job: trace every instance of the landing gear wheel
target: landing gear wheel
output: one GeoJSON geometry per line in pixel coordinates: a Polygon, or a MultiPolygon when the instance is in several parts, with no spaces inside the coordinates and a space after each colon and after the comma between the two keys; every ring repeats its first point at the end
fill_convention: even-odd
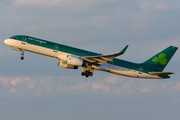
{"type": "Polygon", "coordinates": [[[85,73],[85,77],[89,77],[89,72],[87,70],[85,73]]]}
{"type": "Polygon", "coordinates": [[[21,60],[24,60],[24,57],[22,55],[21,60]]]}
{"type": "Polygon", "coordinates": [[[93,75],[92,71],[91,73],[90,71],[89,76],[92,77],[93,75]]]}
{"type": "Polygon", "coordinates": [[[87,77],[92,77],[93,75],[94,69],[88,69],[85,67],[84,67],[82,72],[81,75],[87,77]]]}
{"type": "Polygon", "coordinates": [[[24,50],[20,50],[22,51],[21,56],[22,54],[21,60],[24,60],[24,50]]]}
{"type": "Polygon", "coordinates": [[[83,76],[86,74],[83,72],[80,74],[83,76]]]}

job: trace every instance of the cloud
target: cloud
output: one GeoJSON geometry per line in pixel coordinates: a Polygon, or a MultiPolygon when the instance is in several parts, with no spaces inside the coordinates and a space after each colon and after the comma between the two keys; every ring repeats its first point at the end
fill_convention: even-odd
{"type": "Polygon", "coordinates": [[[120,87],[122,88],[120,89],[124,90],[129,89],[133,83],[133,81],[129,81],[131,82],[126,83],[120,87]]]}
{"type": "Polygon", "coordinates": [[[32,78],[28,77],[23,78],[21,77],[17,77],[19,78],[12,79],[10,83],[11,84],[15,85],[13,86],[18,85],[16,84],[22,81],[28,81],[32,78]]]}
{"type": "Polygon", "coordinates": [[[98,29],[102,28],[100,29],[102,29],[106,27],[107,27],[107,23],[108,21],[106,16],[93,16],[90,21],[92,25],[98,29]]]}
{"type": "Polygon", "coordinates": [[[164,10],[169,8],[169,6],[165,4],[161,3],[159,3],[155,8],[155,9],[164,10]]]}
{"type": "Polygon", "coordinates": [[[92,0],[88,1],[80,0],[37,0],[39,1],[35,0],[16,0],[12,2],[12,5],[15,6],[24,6],[28,7],[47,8],[58,9],[63,10],[70,13],[75,13],[79,12],[81,13],[88,10],[94,6],[102,4],[106,4],[113,3],[117,2],[117,0],[92,0]]]}
{"type": "Polygon", "coordinates": [[[103,83],[102,83],[96,82],[98,83],[92,83],[92,88],[93,90],[98,89],[104,89],[104,87],[105,87],[103,83]]]}
{"type": "Polygon", "coordinates": [[[153,11],[156,10],[167,10],[176,9],[180,9],[180,5],[179,7],[177,1],[176,3],[175,1],[173,5],[172,2],[163,1],[159,0],[150,0],[152,1],[146,0],[137,0],[137,2],[141,7],[144,13],[148,13],[153,11]]]}
{"type": "Polygon", "coordinates": [[[180,82],[179,82],[174,86],[174,90],[179,91],[180,89],[180,82]]]}
{"type": "Polygon", "coordinates": [[[173,93],[180,90],[180,82],[174,84],[173,81],[168,83],[161,83],[163,82],[157,80],[147,81],[142,81],[131,79],[121,79],[123,78],[119,79],[121,77],[114,75],[109,75],[105,77],[102,79],[96,78],[90,81],[84,81],[81,76],[75,76],[71,75],[73,76],[68,76],[48,77],[49,76],[45,77],[39,79],[35,77],[15,77],[17,78],[10,77],[6,77],[0,76],[0,80],[5,88],[7,88],[5,92],[20,94],[31,93],[37,95],[44,95],[53,94],[58,92],[65,93],[80,93],[84,92],[88,93],[95,92],[98,90],[100,92],[112,94],[131,94],[144,93],[161,92],[165,90],[169,93],[173,93]]]}
{"type": "Polygon", "coordinates": [[[155,6],[154,5],[154,9],[161,10],[167,10],[180,9],[180,5],[178,6],[179,5],[175,3],[175,4],[170,6],[170,3],[168,4],[160,2],[160,3],[155,6]]]}
{"type": "Polygon", "coordinates": [[[89,88],[90,84],[90,82],[86,82],[80,81],[77,85],[73,86],[71,86],[71,90],[80,89],[78,90],[83,90],[83,91],[88,88],[89,88]]]}
{"type": "Polygon", "coordinates": [[[180,99],[176,99],[172,101],[172,103],[177,104],[179,104],[180,103],[180,99]]]}
{"type": "Polygon", "coordinates": [[[107,83],[117,84],[120,80],[120,77],[119,76],[111,75],[109,76],[107,76],[105,80],[107,81],[107,83]]]}
{"type": "Polygon", "coordinates": [[[142,87],[144,88],[140,88],[136,89],[140,91],[138,92],[144,93],[152,91],[151,90],[151,89],[147,87],[142,87]]]}
{"type": "Polygon", "coordinates": [[[56,90],[59,91],[65,91],[66,89],[66,87],[62,85],[61,86],[61,82],[59,82],[57,87],[56,90]]]}
{"type": "Polygon", "coordinates": [[[164,83],[162,84],[161,85],[162,89],[165,90],[167,89],[167,85],[164,83]]]}
{"type": "Polygon", "coordinates": [[[4,105],[8,103],[7,101],[2,101],[1,103],[0,101],[0,105],[4,105]]]}
{"type": "Polygon", "coordinates": [[[9,78],[7,77],[0,76],[0,81],[4,84],[2,85],[6,85],[10,84],[9,78]]]}
{"type": "Polygon", "coordinates": [[[28,83],[27,88],[32,89],[33,89],[35,85],[33,84],[36,84],[32,81],[28,83]]]}
{"type": "Polygon", "coordinates": [[[127,82],[126,82],[117,89],[115,89],[114,88],[113,93],[117,94],[126,93],[133,93],[134,91],[132,87],[133,83],[133,81],[131,80],[127,82]]]}
{"type": "Polygon", "coordinates": [[[3,84],[3,85],[7,86],[11,84],[15,86],[19,83],[25,81],[29,81],[32,79],[29,77],[19,77],[15,78],[7,77],[0,76],[0,80],[3,84]]]}
{"type": "Polygon", "coordinates": [[[14,88],[13,88],[9,90],[10,93],[14,93],[18,90],[14,88]]]}
{"type": "Polygon", "coordinates": [[[37,0],[39,1],[35,0],[15,0],[15,2],[14,0],[12,4],[15,5],[22,6],[26,5],[24,6],[30,6],[45,7],[54,7],[58,5],[62,2],[64,1],[62,0],[37,0]]]}

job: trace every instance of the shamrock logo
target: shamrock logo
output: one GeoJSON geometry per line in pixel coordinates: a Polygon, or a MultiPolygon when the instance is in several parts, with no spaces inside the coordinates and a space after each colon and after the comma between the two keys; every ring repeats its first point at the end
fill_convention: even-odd
{"type": "Polygon", "coordinates": [[[124,53],[126,51],[124,50],[121,52],[124,53]]]}
{"type": "Polygon", "coordinates": [[[166,55],[167,54],[161,53],[157,56],[159,57],[154,57],[152,60],[153,63],[154,61],[156,65],[158,62],[162,65],[166,65],[167,64],[167,60],[166,57],[165,59],[166,55]]]}

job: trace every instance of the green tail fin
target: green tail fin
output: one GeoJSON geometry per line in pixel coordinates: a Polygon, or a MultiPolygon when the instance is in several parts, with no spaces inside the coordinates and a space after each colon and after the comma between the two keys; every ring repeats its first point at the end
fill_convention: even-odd
{"type": "Polygon", "coordinates": [[[161,71],[161,73],[169,62],[172,57],[177,50],[179,48],[174,46],[170,46],[161,52],[157,54],[148,60],[143,63],[142,64],[142,65],[150,68],[155,70],[156,71],[161,71]]]}

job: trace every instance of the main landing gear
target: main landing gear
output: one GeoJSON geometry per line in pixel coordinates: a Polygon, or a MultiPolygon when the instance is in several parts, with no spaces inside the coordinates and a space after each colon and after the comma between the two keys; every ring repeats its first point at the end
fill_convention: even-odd
{"type": "Polygon", "coordinates": [[[89,66],[83,67],[83,72],[81,74],[82,76],[89,77],[89,76],[92,77],[94,72],[94,70],[91,66],[87,65],[89,66]]]}
{"type": "Polygon", "coordinates": [[[88,76],[92,77],[93,75],[93,73],[88,71],[84,71],[86,72],[82,72],[81,75],[86,77],[90,77],[88,76]]]}
{"type": "Polygon", "coordinates": [[[19,59],[24,60],[24,51],[23,49],[21,55],[23,56],[19,59]]]}

